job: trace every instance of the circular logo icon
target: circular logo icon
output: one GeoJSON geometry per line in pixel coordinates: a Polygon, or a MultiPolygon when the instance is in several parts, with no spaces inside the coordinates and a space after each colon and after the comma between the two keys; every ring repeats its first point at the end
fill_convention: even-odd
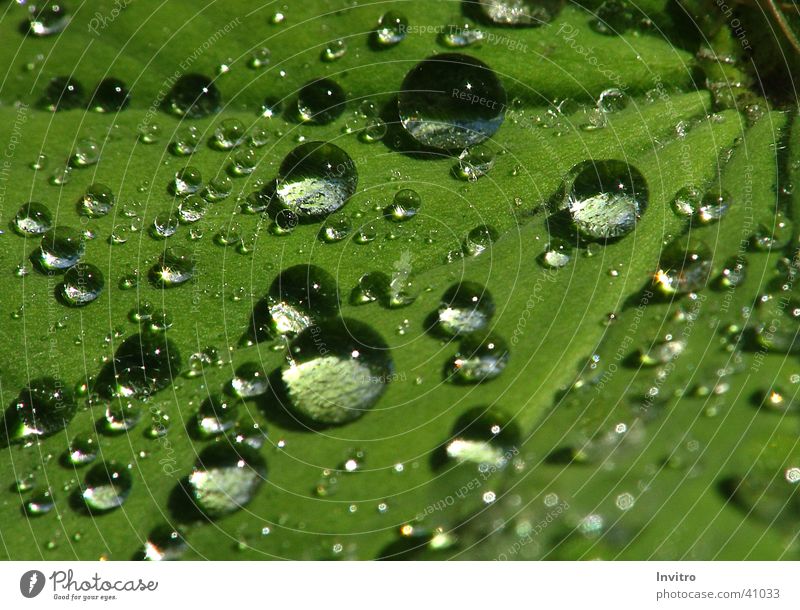
{"type": "Polygon", "coordinates": [[[23,596],[27,598],[33,598],[39,595],[43,590],[45,583],[45,576],[41,571],[35,570],[30,570],[23,574],[20,580],[20,590],[23,596]]]}

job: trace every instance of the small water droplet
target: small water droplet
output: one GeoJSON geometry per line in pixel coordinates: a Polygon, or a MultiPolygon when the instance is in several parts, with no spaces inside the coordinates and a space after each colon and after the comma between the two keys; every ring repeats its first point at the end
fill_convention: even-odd
{"type": "Polygon", "coordinates": [[[133,482],[131,474],[125,466],[112,462],[101,462],[92,467],[85,477],[81,495],[87,508],[92,512],[102,513],[116,509],[123,505],[130,493],[133,482]]]}

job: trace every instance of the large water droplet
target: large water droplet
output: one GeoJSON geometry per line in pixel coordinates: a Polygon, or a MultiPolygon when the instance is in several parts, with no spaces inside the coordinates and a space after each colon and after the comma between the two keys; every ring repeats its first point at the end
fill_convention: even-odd
{"type": "Polygon", "coordinates": [[[61,287],[61,294],[66,303],[73,306],[84,306],[96,300],[100,295],[105,285],[104,276],[101,270],[95,266],[87,263],[80,262],[68,270],[64,277],[64,281],[61,287]]]}
{"type": "Polygon", "coordinates": [[[375,33],[375,42],[381,47],[390,47],[398,44],[405,39],[409,25],[406,16],[401,12],[392,10],[385,13],[379,19],[375,33]]]}
{"type": "Polygon", "coordinates": [[[25,235],[40,235],[45,233],[51,229],[53,223],[52,214],[46,206],[40,203],[32,201],[22,205],[15,215],[14,224],[19,233],[25,235]]]}
{"type": "Polygon", "coordinates": [[[297,105],[300,116],[304,121],[313,122],[319,124],[327,124],[333,122],[345,111],[346,97],[344,92],[340,85],[331,79],[322,78],[305,84],[299,91],[297,105]]]}
{"type": "Polygon", "coordinates": [[[500,375],[505,368],[509,358],[509,352],[506,342],[501,338],[492,334],[488,335],[472,334],[465,337],[461,342],[457,353],[450,364],[450,379],[458,383],[478,383],[490,380],[500,375]]]}
{"type": "Polygon", "coordinates": [[[78,408],[72,392],[63,385],[61,381],[51,378],[43,378],[34,381],[25,389],[21,391],[18,397],[6,411],[0,436],[7,435],[7,439],[12,442],[28,440],[37,437],[47,437],[60,431],[72,420],[78,408]]]}
{"type": "Polygon", "coordinates": [[[180,372],[181,358],[178,349],[164,334],[145,332],[129,337],[119,346],[112,361],[105,366],[98,377],[97,390],[106,397],[144,397],[168,386],[180,372]]]}
{"type": "Polygon", "coordinates": [[[81,211],[86,215],[93,218],[97,218],[107,215],[110,211],[115,202],[115,198],[111,188],[101,183],[92,183],[86,190],[79,203],[81,211]]]}
{"type": "Polygon", "coordinates": [[[200,510],[210,518],[217,518],[237,511],[250,502],[266,477],[266,464],[262,457],[253,449],[245,444],[230,445],[226,444],[215,444],[203,450],[199,456],[197,465],[189,476],[187,483],[192,498],[200,510]]]}
{"type": "Polygon", "coordinates": [[[84,106],[84,91],[82,86],[77,80],[67,77],[56,77],[49,82],[40,104],[49,110],[54,111],[68,110],[84,106]]]}
{"type": "Polygon", "coordinates": [[[655,275],[654,281],[657,287],[665,294],[685,294],[700,290],[706,286],[712,270],[712,255],[710,249],[703,242],[692,240],[687,244],[673,241],[662,253],[658,270],[655,275]]]}
{"type": "Polygon", "coordinates": [[[398,109],[402,124],[408,133],[423,146],[444,150],[464,150],[489,138],[498,130],[504,119],[506,102],[506,92],[493,70],[481,61],[462,54],[448,53],[430,57],[415,66],[405,77],[398,99],[398,109]]]}
{"type": "Polygon", "coordinates": [[[276,194],[281,205],[297,214],[301,219],[318,220],[341,208],[355,192],[358,182],[358,175],[354,161],[344,150],[332,144],[321,142],[310,142],[298,146],[286,156],[281,165],[277,182],[276,194]]]}
{"type": "Polygon", "coordinates": [[[222,102],[221,95],[215,84],[207,77],[197,74],[188,74],[180,77],[172,88],[165,101],[165,107],[174,114],[191,118],[201,118],[219,111],[222,102]]]}
{"type": "Polygon", "coordinates": [[[104,513],[121,507],[130,493],[133,481],[130,473],[125,466],[112,462],[102,462],[92,467],[85,477],[81,495],[87,508],[92,512],[104,513]]]}
{"type": "Polygon", "coordinates": [[[648,190],[646,181],[639,171],[625,162],[613,160],[587,161],[573,168],[570,173],[573,177],[566,190],[563,206],[569,214],[576,229],[584,238],[592,240],[603,240],[621,237],[633,231],[639,219],[646,209],[648,202],[648,190]]]}
{"type": "Polygon", "coordinates": [[[236,423],[237,409],[239,402],[235,400],[229,400],[220,395],[215,394],[204,400],[197,412],[195,420],[196,430],[201,437],[206,439],[220,435],[234,427],[236,423]]]}
{"type": "Polygon", "coordinates": [[[341,319],[312,326],[300,333],[290,344],[288,362],[280,372],[290,407],[300,418],[313,424],[338,425],[357,419],[373,406],[383,394],[392,375],[393,365],[389,350],[382,337],[367,325],[351,319],[341,319]]]}
{"type": "Polygon", "coordinates": [[[96,112],[118,112],[126,108],[130,102],[130,94],[124,82],[115,78],[106,78],[99,83],[94,93],[89,107],[96,112]]]}
{"type": "Polygon", "coordinates": [[[496,25],[513,26],[537,26],[548,23],[559,13],[564,3],[563,0],[480,0],[480,9],[484,17],[496,25]]]}
{"type": "Polygon", "coordinates": [[[495,309],[494,300],[486,288],[480,284],[470,281],[465,281],[452,286],[444,293],[438,312],[437,320],[439,330],[449,335],[463,335],[478,332],[487,327],[495,309]]]}
{"type": "Polygon", "coordinates": [[[518,427],[510,416],[502,410],[495,407],[475,407],[463,414],[455,424],[450,441],[446,444],[446,454],[448,458],[461,462],[467,462],[483,466],[498,468],[505,466],[518,449],[520,434],[518,427]]]}
{"type": "Polygon", "coordinates": [[[52,229],[43,235],[38,254],[38,261],[45,270],[61,270],[66,269],[78,263],[84,252],[84,238],[80,232],[70,227],[60,226],[52,229]]]}

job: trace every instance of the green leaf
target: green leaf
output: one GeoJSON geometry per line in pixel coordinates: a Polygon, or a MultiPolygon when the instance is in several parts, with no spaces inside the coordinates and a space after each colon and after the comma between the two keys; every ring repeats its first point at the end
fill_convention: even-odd
{"type": "Polygon", "coordinates": [[[693,72],[700,33],[686,33],[661,1],[643,5],[655,28],[632,27],[615,37],[596,32],[592,4],[565,7],[549,26],[511,29],[473,21],[446,2],[294,2],[280,25],[269,22],[276,8],[231,0],[197,8],[181,1],[161,4],[98,2],[76,8],[65,32],[41,39],[20,32],[25,10],[9,5],[0,23],[0,58],[9,69],[0,92],[1,183],[0,286],[0,401],[9,416],[16,398],[35,379],[52,376],[79,393],[79,411],[65,430],[27,444],[9,444],[0,451],[5,490],[0,491],[1,556],[11,559],[128,559],[141,556],[147,538],[158,527],[179,528],[189,544],[184,559],[357,558],[396,556],[483,558],[778,558],[794,553],[784,514],[768,522],[743,490],[730,495],[732,479],[756,488],[777,476],[764,495],[774,505],[789,488],[780,477],[798,462],[791,436],[796,416],[779,417],[752,407],[752,396],[773,383],[747,367],[773,372],[791,403],[790,368],[783,353],[761,353],[748,342],[762,293],[791,244],[752,252],[748,240],[760,224],[772,228],[777,210],[793,213],[786,197],[778,198],[793,149],[784,112],[714,111],[711,92],[694,89],[693,72]],[[242,403],[237,431],[213,440],[198,440],[191,424],[204,401],[226,391],[238,366],[255,363],[269,375],[287,362],[283,340],[246,342],[251,318],[280,270],[309,262],[328,271],[338,282],[343,316],[361,321],[379,333],[390,347],[395,372],[377,406],[356,421],[319,432],[297,424],[274,393],[242,403]],[[355,108],[370,99],[390,118],[404,76],[420,59],[449,50],[437,39],[444,26],[468,21],[486,32],[484,42],[461,50],[494,68],[509,94],[504,124],[488,143],[497,158],[489,174],[471,183],[455,178],[453,157],[401,153],[396,125],[381,142],[365,143],[355,108]],[[358,191],[336,217],[349,216],[355,227],[374,225],[378,238],[366,244],[320,241],[320,224],[301,224],[285,235],[275,235],[267,215],[241,213],[246,198],[276,178],[281,161],[301,141],[330,141],[349,153],[359,174],[358,191]],[[563,234],[557,200],[573,168],[586,161],[621,160],[635,167],[648,183],[648,204],[633,233],[605,244],[579,243],[562,269],[545,268],[540,259],[547,243],[563,234]],[[110,435],[99,424],[109,403],[90,390],[123,341],[139,333],[136,315],[147,305],[173,319],[166,335],[183,358],[169,387],[132,405],[143,412],[142,422],[125,434],[110,435]],[[428,325],[446,289],[464,279],[482,284],[496,301],[491,329],[510,344],[510,362],[499,378],[475,385],[456,385],[444,372],[459,342],[440,338],[428,325]],[[252,501],[234,513],[210,520],[186,509],[181,484],[206,448],[235,442],[236,435],[261,437],[268,475],[252,501]],[[153,220],[174,212],[179,202],[167,189],[177,172],[189,164],[207,181],[225,173],[237,151],[222,152],[207,143],[225,119],[240,119],[251,133],[263,127],[270,135],[252,175],[233,178],[233,195],[212,204],[203,219],[166,239],[153,238],[153,220]],[[59,224],[89,231],[84,260],[102,269],[107,287],[96,302],[74,309],[55,297],[63,276],[45,274],[31,263],[41,240],[14,232],[13,215],[27,201],[43,202],[59,224]],[[747,258],[748,279],[733,290],[706,288],[696,297],[649,297],[665,245],[702,239],[713,253],[714,281],[731,256],[747,258]],[[490,405],[507,411],[520,432],[507,467],[437,461],[467,414],[490,405]],[[93,437],[104,461],[128,465],[134,484],[121,509],[88,515],[79,496],[88,470],[68,464],[64,454],[75,437],[93,437]],[[90,93],[103,77],[121,78],[131,89],[131,106],[118,113],[45,110],[40,101],[51,77],[71,76],[90,93]],[[182,121],[159,108],[177,77],[190,72],[213,77],[223,64],[230,69],[215,77],[224,108],[212,117],[182,121]],[[348,110],[331,125],[298,124],[291,110],[300,86],[322,75],[338,81],[348,94],[348,110]],[[347,299],[365,272],[394,273],[399,265],[411,268],[418,298],[405,308],[350,304],[347,299]],[[689,183],[710,190],[720,183],[735,201],[719,222],[698,226],[672,211],[674,195],[689,183]],[[197,276],[186,285],[165,289],[152,282],[150,270],[168,246],[186,246],[196,259],[197,276]],[[399,45],[378,51],[369,40],[380,15],[391,7],[405,12],[413,29],[399,45]],[[643,368],[636,355],[677,328],[690,328],[682,353],[669,363],[643,368]],[[78,204],[89,183],[108,185],[117,199],[111,214],[92,220],[80,215],[78,204]],[[420,213],[406,223],[391,223],[382,212],[400,188],[413,188],[422,198],[420,213]],[[51,183],[84,137],[100,144],[100,163],[72,170],[66,185],[51,183]],[[597,125],[596,100],[609,87],[624,88],[631,101],[597,125]],[[36,517],[22,509],[32,495],[15,480],[52,490],[56,508],[36,517]],[[189,124],[198,129],[202,143],[190,158],[173,155],[169,145],[189,124]],[[480,256],[462,255],[469,232],[486,224],[498,237],[480,256]],[[324,45],[342,37],[349,50],[338,62],[321,61],[324,45]],[[250,69],[247,60],[265,45],[272,51],[268,68],[250,69]],[[270,119],[261,116],[264,99],[283,100],[285,113],[270,119]],[[159,412],[173,423],[160,439],[146,433],[159,412]],[[144,143],[139,131],[148,124],[160,127],[156,143],[144,143]],[[239,244],[219,245],[233,227],[243,240],[239,244]],[[33,170],[30,164],[43,154],[48,168],[33,170]],[[135,288],[121,289],[128,276],[138,276],[135,288]],[[645,399],[656,385],[658,400],[645,399]]]}

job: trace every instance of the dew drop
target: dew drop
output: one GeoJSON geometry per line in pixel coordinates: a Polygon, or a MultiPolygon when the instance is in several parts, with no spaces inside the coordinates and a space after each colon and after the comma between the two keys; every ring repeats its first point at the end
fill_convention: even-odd
{"type": "Polygon", "coordinates": [[[398,11],[391,10],[385,13],[379,19],[375,33],[375,41],[381,47],[387,48],[398,44],[405,39],[408,28],[408,21],[405,15],[398,11]]]}
{"type": "Polygon", "coordinates": [[[64,270],[78,263],[84,252],[84,238],[80,232],[70,227],[63,226],[53,228],[43,235],[38,254],[38,261],[45,270],[64,270]]]}
{"type": "Polygon", "coordinates": [[[77,80],[67,77],[55,77],[49,82],[42,99],[41,104],[47,109],[51,111],[59,111],[75,109],[84,106],[84,91],[82,86],[77,80]]]}
{"type": "Polygon", "coordinates": [[[62,3],[54,1],[42,3],[41,7],[32,4],[28,6],[30,13],[28,18],[30,32],[37,37],[45,37],[63,32],[71,20],[71,14],[62,3]]]}
{"type": "Polygon", "coordinates": [[[388,347],[380,335],[363,323],[349,319],[337,319],[309,327],[299,334],[290,344],[287,364],[282,368],[281,377],[291,409],[300,418],[313,424],[338,425],[357,419],[373,406],[383,394],[392,376],[393,364],[388,347]]]}
{"type": "Polygon", "coordinates": [[[412,138],[424,146],[442,150],[463,150],[480,143],[493,135],[503,122],[506,102],[506,92],[494,71],[483,62],[463,54],[449,53],[432,56],[416,65],[405,77],[398,99],[398,109],[402,125],[412,138]]]}
{"type": "Polygon", "coordinates": [[[180,77],[171,90],[165,100],[165,107],[173,114],[190,118],[201,118],[218,112],[222,103],[221,95],[215,84],[207,77],[197,74],[188,74],[180,77]]]}
{"type": "Polygon", "coordinates": [[[263,370],[257,363],[246,363],[238,367],[231,382],[231,388],[237,397],[244,398],[251,398],[260,396],[266,393],[269,387],[266,375],[263,370]]]}
{"type": "Polygon", "coordinates": [[[321,53],[322,60],[326,62],[333,62],[343,57],[347,52],[347,45],[345,39],[337,39],[326,44],[321,53]]]}
{"type": "Polygon", "coordinates": [[[43,204],[36,202],[28,202],[20,207],[15,216],[14,221],[14,225],[18,232],[23,235],[42,235],[51,229],[53,225],[52,215],[49,209],[43,204]]]}
{"type": "Polygon", "coordinates": [[[115,198],[111,188],[101,183],[92,183],[86,190],[79,203],[81,212],[87,216],[93,218],[98,218],[107,215],[111,210],[115,202],[115,198]]]}
{"type": "Polygon", "coordinates": [[[549,23],[560,11],[564,4],[563,0],[480,0],[480,9],[483,16],[493,24],[504,26],[523,26],[534,27],[549,23]]]}
{"type": "Polygon", "coordinates": [[[73,393],[63,385],[61,381],[49,377],[35,380],[26,388],[22,390],[17,398],[5,412],[3,426],[0,430],[0,435],[6,434],[9,441],[16,442],[29,440],[38,437],[46,437],[62,431],[75,415],[77,408],[73,393]]]}
{"type": "Polygon", "coordinates": [[[358,176],[354,162],[344,150],[332,144],[320,142],[310,142],[302,144],[289,153],[283,161],[279,171],[276,193],[280,203],[283,207],[296,213],[301,219],[318,220],[341,208],[356,191],[358,176]]]}
{"type": "Polygon", "coordinates": [[[443,332],[449,335],[462,335],[474,333],[485,329],[494,313],[495,307],[492,296],[483,285],[470,281],[465,281],[452,286],[444,293],[438,312],[438,328],[443,332]]]}
{"type": "Polygon", "coordinates": [[[586,239],[598,241],[622,237],[632,232],[648,204],[648,191],[645,179],[637,169],[622,161],[605,160],[603,161],[588,161],[580,164],[571,170],[572,180],[567,189],[563,204],[578,232],[586,239]]]}
{"type": "Polygon", "coordinates": [[[197,412],[195,419],[196,430],[200,437],[206,439],[212,438],[220,435],[230,430],[235,426],[236,422],[238,403],[227,399],[220,395],[215,394],[204,400],[197,412]]]}
{"type": "Polygon", "coordinates": [[[490,380],[499,376],[506,367],[509,357],[509,352],[506,342],[498,336],[493,334],[471,334],[464,337],[460,343],[459,348],[450,365],[450,379],[457,383],[472,384],[490,380]]]}
{"type": "Polygon", "coordinates": [[[712,270],[712,255],[710,249],[703,242],[692,240],[687,244],[672,242],[662,253],[658,269],[653,280],[655,284],[665,295],[684,294],[700,290],[706,286],[712,270]]]}
{"type": "Polygon", "coordinates": [[[303,264],[287,268],[278,275],[270,286],[266,300],[271,330],[281,335],[296,334],[323,319],[337,315],[339,308],[338,286],[335,279],[319,266],[303,264]]]}
{"type": "Polygon", "coordinates": [[[93,462],[97,458],[98,452],[97,445],[91,437],[85,437],[81,436],[74,439],[70,444],[68,449],[67,458],[70,464],[78,467],[87,465],[93,462]]]}
{"type": "Polygon", "coordinates": [[[168,526],[159,526],[150,532],[144,545],[143,555],[143,559],[147,561],[171,561],[181,559],[189,547],[186,541],[178,531],[168,526]]]}
{"type": "Polygon", "coordinates": [[[48,513],[55,508],[55,501],[52,493],[50,489],[35,490],[31,497],[24,502],[24,510],[27,516],[40,516],[48,513]]]}
{"type": "Polygon", "coordinates": [[[329,216],[324,222],[320,230],[319,235],[320,240],[327,243],[334,243],[342,241],[348,237],[352,230],[352,224],[348,216],[343,215],[329,216]]]}
{"type": "Polygon", "coordinates": [[[395,194],[393,201],[384,211],[386,218],[395,222],[403,222],[411,219],[417,214],[421,205],[421,198],[417,192],[411,189],[402,189],[395,194]]]}
{"type": "Polygon", "coordinates": [[[199,456],[197,464],[189,476],[187,482],[190,493],[199,510],[212,519],[236,512],[250,502],[265,479],[267,470],[265,461],[254,449],[244,444],[231,445],[225,444],[215,444],[204,449],[199,456]]]}
{"type": "Polygon", "coordinates": [[[487,145],[479,144],[464,151],[459,155],[458,162],[454,168],[454,174],[459,178],[463,180],[473,182],[489,173],[493,167],[495,162],[495,154],[487,145]]]}
{"type": "Polygon", "coordinates": [[[173,192],[177,195],[184,195],[196,193],[202,186],[202,176],[200,172],[196,167],[188,166],[177,172],[171,185],[173,192]]]}
{"type": "Polygon", "coordinates": [[[190,195],[182,200],[178,206],[177,211],[178,218],[182,223],[191,224],[199,221],[205,216],[208,210],[208,204],[206,200],[197,195],[190,195]]]}
{"type": "Polygon", "coordinates": [[[125,466],[112,462],[101,462],[92,467],[86,475],[81,495],[86,506],[91,512],[103,513],[116,509],[122,506],[129,495],[132,487],[133,481],[130,473],[125,466]]]}
{"type": "Polygon", "coordinates": [[[97,379],[96,388],[101,395],[108,398],[117,397],[132,397],[143,398],[168,386],[180,372],[181,360],[180,354],[176,346],[162,334],[143,332],[131,336],[123,342],[115,352],[113,360],[102,369],[97,379]]]}
{"type": "Polygon", "coordinates": [[[297,104],[298,111],[302,120],[322,125],[331,123],[342,115],[345,109],[346,97],[344,92],[340,85],[331,79],[321,78],[307,83],[299,90],[297,104]]]}
{"type": "Polygon", "coordinates": [[[102,422],[102,430],[108,434],[119,434],[133,430],[141,420],[142,414],[142,410],[140,406],[136,404],[128,402],[118,401],[107,405],[102,422]]]}
{"type": "Polygon", "coordinates": [[[61,290],[62,297],[67,304],[77,307],[84,306],[96,300],[102,292],[105,285],[104,275],[100,269],[93,265],[84,262],[80,262],[68,270],[65,275],[61,290]]]}
{"type": "Polygon", "coordinates": [[[125,109],[130,104],[130,93],[123,81],[115,78],[104,78],[98,85],[93,95],[90,105],[91,109],[97,112],[118,112],[125,109]]]}
{"type": "Polygon", "coordinates": [[[719,188],[715,188],[708,191],[704,194],[697,211],[697,218],[704,224],[709,224],[720,220],[727,212],[732,202],[732,197],[726,190],[719,188]]]}
{"type": "Polygon", "coordinates": [[[179,246],[173,246],[166,249],[159,261],[151,270],[151,278],[158,285],[162,287],[171,287],[180,285],[192,279],[195,271],[195,261],[192,252],[186,248],[179,246]]]}
{"type": "Polygon", "coordinates": [[[238,119],[233,118],[223,120],[219,126],[215,130],[212,140],[213,144],[217,149],[226,151],[236,148],[245,141],[246,129],[243,123],[238,119]]]}
{"type": "Polygon", "coordinates": [[[457,420],[450,439],[445,448],[447,458],[462,463],[468,463],[502,469],[516,452],[521,438],[518,427],[510,416],[501,409],[494,407],[476,407],[469,410],[457,420]]]}

